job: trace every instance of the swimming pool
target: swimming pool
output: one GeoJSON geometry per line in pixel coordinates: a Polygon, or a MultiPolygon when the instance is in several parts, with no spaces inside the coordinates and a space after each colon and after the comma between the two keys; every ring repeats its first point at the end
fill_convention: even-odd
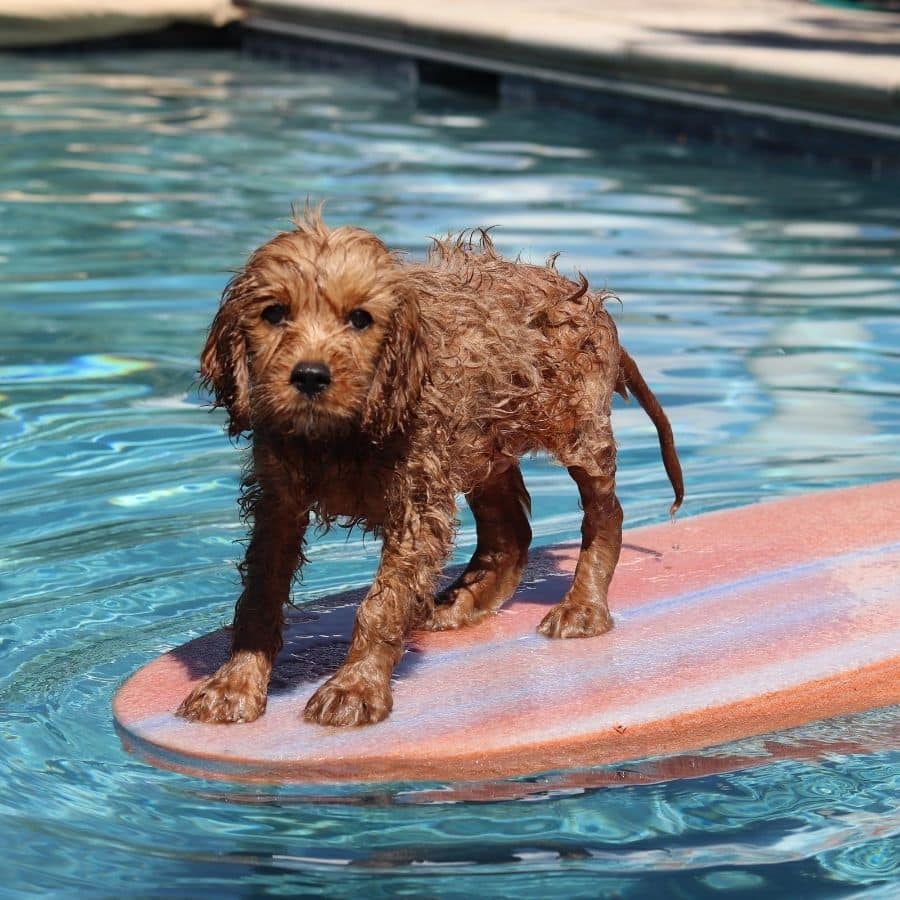
{"type": "MultiPolygon", "coordinates": [[[[112,726],[109,700],[122,679],[157,654],[227,621],[235,595],[238,456],[193,385],[199,348],[229,269],[286,222],[291,201],[329,197],[329,221],[362,223],[395,245],[420,254],[427,235],[475,224],[500,224],[494,238],[502,250],[538,258],[562,248],[561,269],[578,267],[623,297],[613,308],[622,337],[673,418],[687,480],[686,515],[826,487],[898,477],[900,342],[897,182],[656,139],[558,110],[508,110],[434,89],[419,99],[370,77],[304,73],[226,52],[189,55],[154,52],[135,56],[1,57],[0,302],[0,483],[4,513],[0,617],[0,777],[6,892],[246,896],[283,893],[385,896],[703,896],[707,895],[892,896],[900,876],[900,753],[873,739],[873,753],[824,753],[725,774],[595,790],[534,788],[527,802],[460,802],[442,785],[371,788],[231,787],[156,770],[123,753],[112,726]]],[[[664,519],[670,495],[651,425],[633,405],[616,411],[621,498],[630,527],[664,519]]],[[[315,543],[299,600],[366,583],[377,563],[378,545],[333,532],[315,543]]],[[[538,457],[524,467],[534,503],[535,546],[576,539],[581,518],[567,473],[538,457]]],[[[900,714],[892,709],[801,731],[807,739],[896,734],[900,714]]],[[[475,535],[465,512],[456,559],[471,553],[475,535]]]]}

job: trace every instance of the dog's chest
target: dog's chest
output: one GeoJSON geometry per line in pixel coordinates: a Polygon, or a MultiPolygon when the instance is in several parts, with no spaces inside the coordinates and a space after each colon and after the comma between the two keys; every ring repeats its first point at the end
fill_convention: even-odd
{"type": "Polygon", "coordinates": [[[314,501],[313,508],[321,520],[347,518],[357,521],[365,527],[376,528],[384,522],[386,510],[387,492],[395,474],[395,461],[385,455],[358,450],[354,452],[351,447],[350,452],[339,451],[328,458],[321,458],[307,464],[309,484],[314,501]]]}

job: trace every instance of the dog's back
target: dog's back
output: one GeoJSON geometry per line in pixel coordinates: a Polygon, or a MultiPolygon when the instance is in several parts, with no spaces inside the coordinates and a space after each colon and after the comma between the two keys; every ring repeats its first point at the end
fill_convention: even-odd
{"type": "Polygon", "coordinates": [[[432,390],[427,398],[442,405],[442,414],[451,419],[447,435],[461,446],[482,448],[493,457],[515,458],[529,451],[546,448],[566,466],[576,465],[598,475],[613,465],[613,443],[609,417],[611,401],[619,370],[619,346],[615,325],[604,308],[605,294],[590,291],[585,280],[574,281],[557,272],[552,259],[543,267],[502,258],[483,231],[435,242],[426,264],[411,267],[425,336],[432,354],[432,390]]]}

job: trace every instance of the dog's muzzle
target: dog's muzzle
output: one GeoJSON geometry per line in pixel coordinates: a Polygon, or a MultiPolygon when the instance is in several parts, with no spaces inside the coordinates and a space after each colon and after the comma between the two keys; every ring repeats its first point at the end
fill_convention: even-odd
{"type": "Polygon", "coordinates": [[[323,363],[319,362],[301,361],[291,371],[290,381],[297,390],[309,397],[313,397],[325,391],[331,383],[331,375],[329,367],[323,363]]]}

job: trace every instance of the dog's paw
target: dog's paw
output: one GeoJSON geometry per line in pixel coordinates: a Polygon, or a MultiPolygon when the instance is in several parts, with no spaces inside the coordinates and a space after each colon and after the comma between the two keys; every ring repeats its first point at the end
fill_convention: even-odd
{"type": "Polygon", "coordinates": [[[581,603],[568,603],[564,601],[552,609],[540,623],[537,630],[548,638],[566,638],[591,637],[603,634],[613,628],[613,620],[605,606],[581,603]]]}
{"type": "Polygon", "coordinates": [[[313,723],[332,726],[354,726],[378,723],[389,715],[393,703],[389,682],[368,679],[358,671],[349,667],[337,672],[332,678],[316,691],[307,704],[303,715],[306,720],[313,723]]]}
{"type": "Polygon", "coordinates": [[[521,565],[497,570],[483,570],[465,573],[458,581],[439,595],[431,615],[423,627],[431,631],[452,630],[474,625],[495,614],[509,597],[513,595],[521,577],[521,565]]]}
{"type": "Polygon", "coordinates": [[[176,715],[192,721],[206,723],[245,723],[254,721],[262,715],[266,707],[266,682],[257,668],[231,660],[223,665],[218,671],[195,687],[176,710],[176,715]]]}
{"type": "Polygon", "coordinates": [[[436,604],[428,619],[422,626],[425,630],[438,631],[458,629],[473,624],[486,616],[488,613],[480,613],[474,606],[472,595],[466,591],[459,591],[453,600],[436,604]]]}

